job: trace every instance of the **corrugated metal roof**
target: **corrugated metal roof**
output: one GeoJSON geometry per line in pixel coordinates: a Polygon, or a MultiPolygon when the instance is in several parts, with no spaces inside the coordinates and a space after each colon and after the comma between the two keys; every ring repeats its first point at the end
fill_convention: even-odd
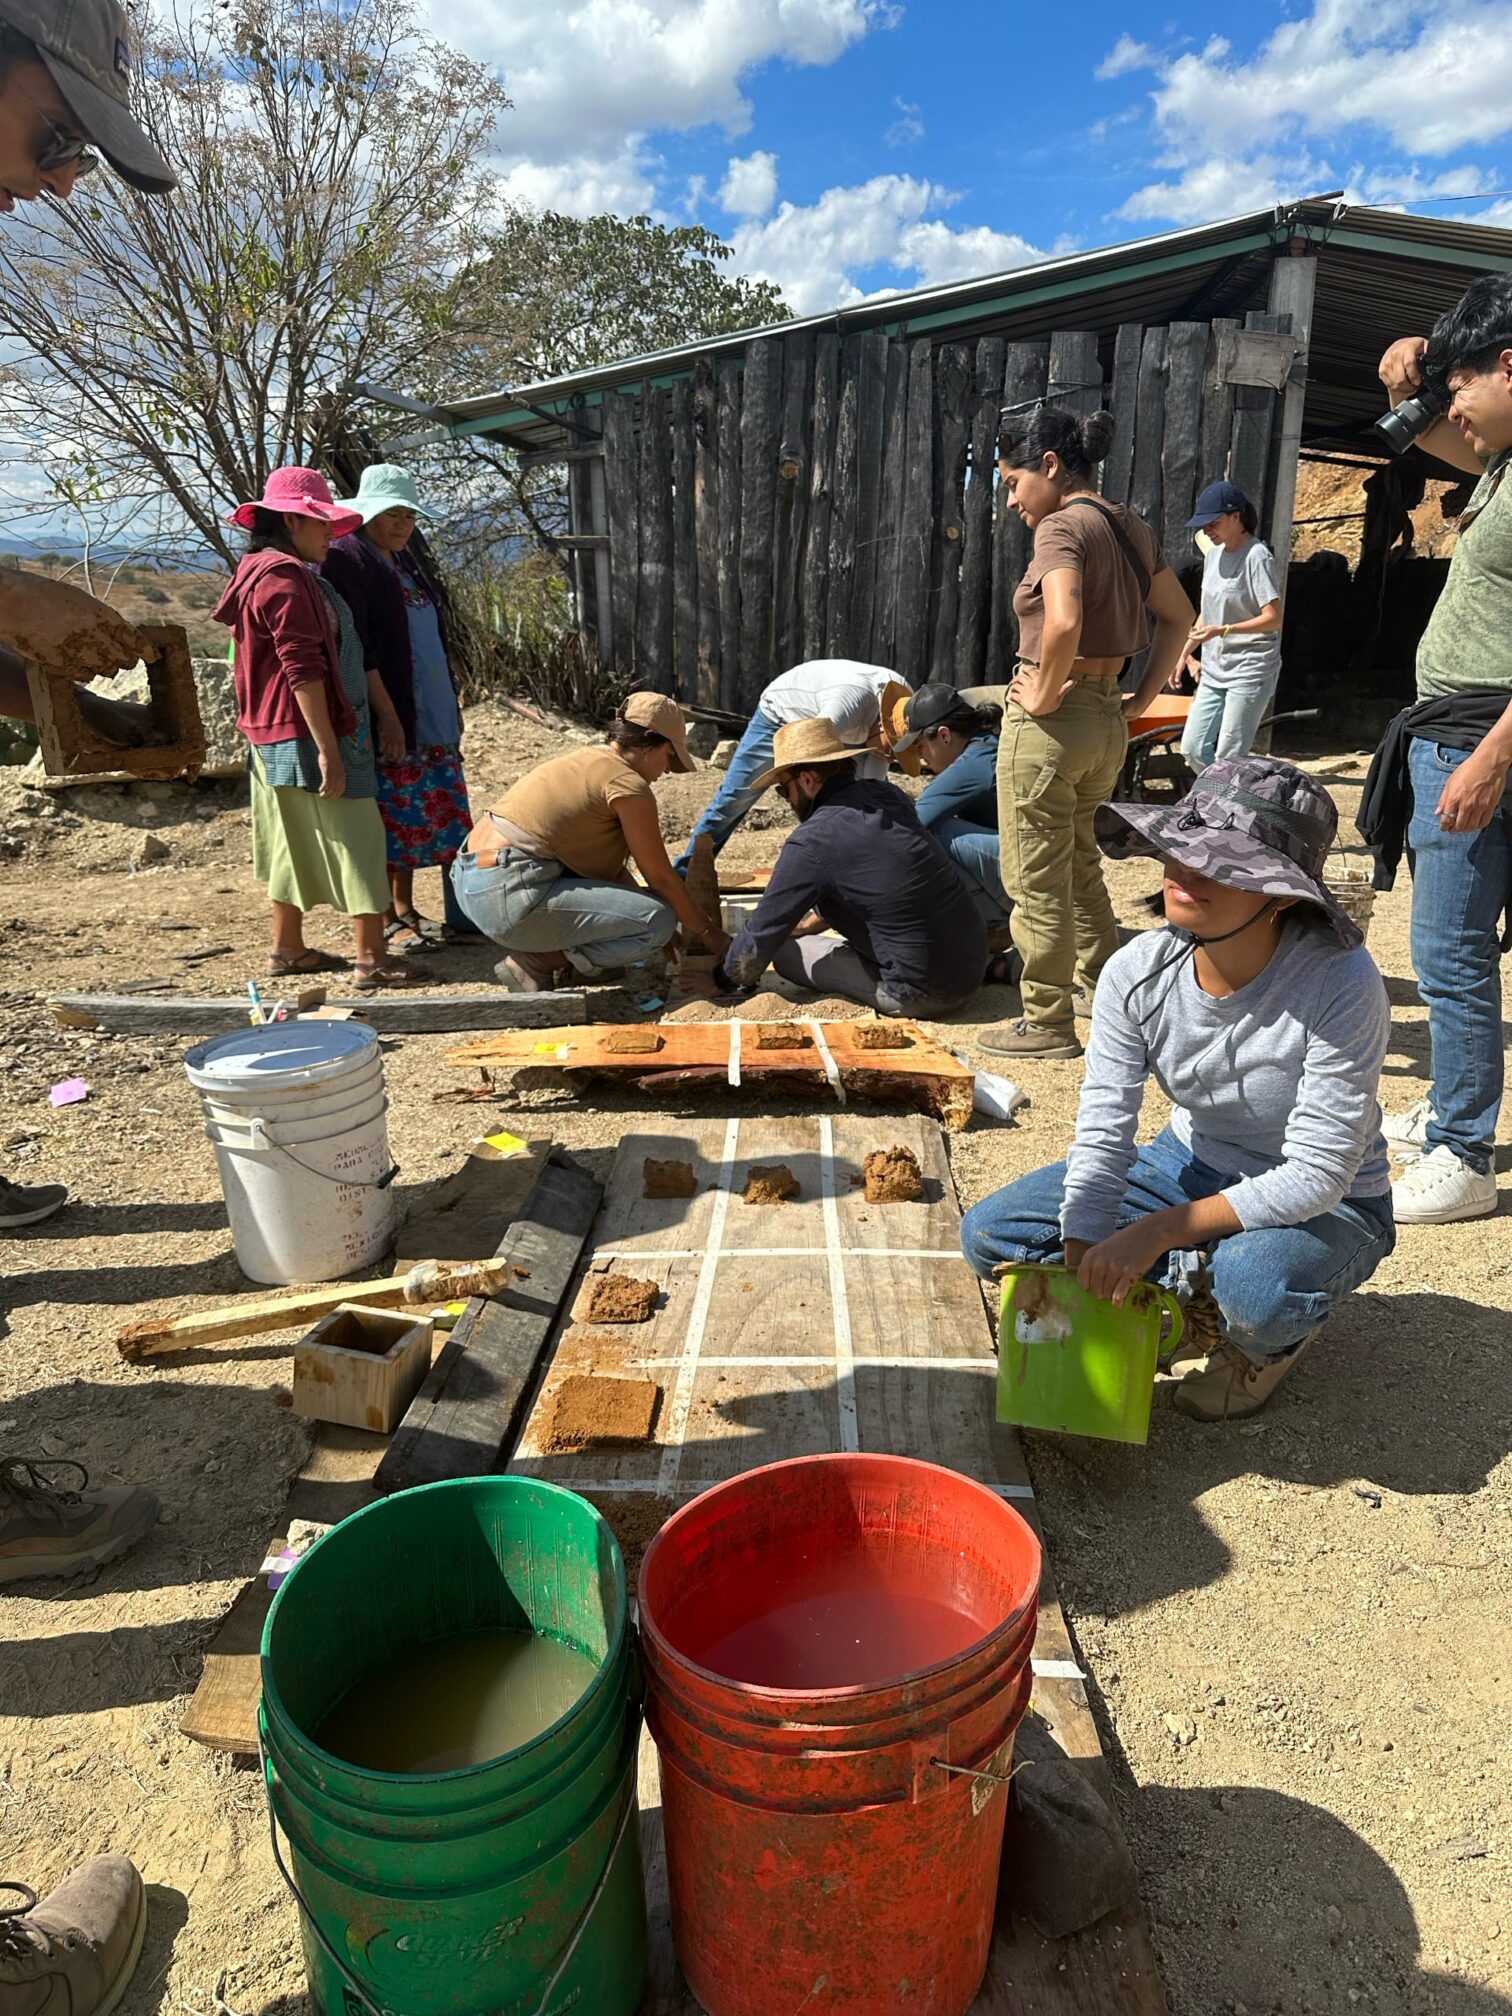
{"type": "Polygon", "coordinates": [[[549,448],[570,439],[573,410],[598,403],[604,390],[683,378],[699,357],[737,354],[759,336],[789,334],[802,329],[851,332],[882,327],[890,332],[962,340],[988,331],[1009,337],[1047,334],[1052,325],[1095,330],[1109,347],[1120,322],[1152,324],[1238,313],[1264,303],[1272,258],[1288,241],[1303,240],[1319,257],[1306,422],[1307,439],[1321,445],[1363,445],[1381,401],[1373,371],[1384,346],[1398,334],[1427,329],[1476,271],[1512,269],[1512,232],[1467,222],[1346,206],[1334,197],[1316,197],[1189,229],[1100,248],[948,285],[883,296],[829,313],[699,341],[524,386],[445,401],[442,408],[452,433],[503,433],[520,448],[549,448]]]}

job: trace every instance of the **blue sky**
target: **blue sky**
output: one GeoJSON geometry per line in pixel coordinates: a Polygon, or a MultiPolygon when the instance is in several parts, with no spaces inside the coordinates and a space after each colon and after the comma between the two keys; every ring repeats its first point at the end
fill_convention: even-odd
{"type": "Polygon", "coordinates": [[[1329,0],[1140,16],[1098,0],[1071,9],[925,0],[424,0],[435,32],[501,70],[516,105],[498,128],[500,162],[523,201],[578,212],[647,210],[669,221],[700,220],[733,242],[742,269],[778,280],[793,307],[813,312],[886,289],[933,283],[1231,214],[1285,197],[1342,187],[1352,198],[1512,223],[1512,167],[1512,0],[1329,0]]]}

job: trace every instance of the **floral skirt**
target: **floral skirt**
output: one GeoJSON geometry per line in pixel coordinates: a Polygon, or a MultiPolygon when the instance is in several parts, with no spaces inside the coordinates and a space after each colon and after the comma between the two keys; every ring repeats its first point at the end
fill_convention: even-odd
{"type": "Polygon", "coordinates": [[[459,748],[432,744],[399,761],[379,761],[377,772],[378,804],[386,834],[388,866],[403,870],[448,865],[463,846],[472,825],[459,748]]]}

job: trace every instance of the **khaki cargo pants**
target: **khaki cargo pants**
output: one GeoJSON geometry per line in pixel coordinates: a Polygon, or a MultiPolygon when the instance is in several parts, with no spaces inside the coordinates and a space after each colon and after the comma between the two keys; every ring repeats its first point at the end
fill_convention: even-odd
{"type": "Polygon", "coordinates": [[[1074,1027],[1072,988],[1078,977],[1089,993],[1119,941],[1092,828],[1093,812],[1111,795],[1125,758],[1128,738],[1122,708],[1124,696],[1110,681],[1076,683],[1054,714],[1035,717],[1011,703],[1006,707],[999,745],[997,776],[1003,884],[1014,903],[1010,926],[1023,962],[1022,996],[1026,1018],[1038,1028],[1066,1031],[1074,1027]]]}

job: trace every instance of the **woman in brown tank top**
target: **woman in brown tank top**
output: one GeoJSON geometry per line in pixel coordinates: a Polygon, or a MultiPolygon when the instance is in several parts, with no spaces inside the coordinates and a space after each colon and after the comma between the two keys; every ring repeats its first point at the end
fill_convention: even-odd
{"type": "Polygon", "coordinates": [[[1082,419],[1052,406],[1007,421],[998,443],[1002,495],[1035,534],[1033,559],[1014,597],[1020,643],[1000,737],[997,775],[1003,884],[1014,905],[1010,925],[1022,959],[1022,1017],[984,1031],[978,1042],[987,1050],[1010,1056],[1075,1057],[1082,1051],[1075,1029],[1077,981],[1088,998],[1119,940],[1091,824],[1095,807],[1110,796],[1127,751],[1126,708],[1135,713],[1169,678],[1186,643],[1194,614],[1150,527],[1139,517],[1096,496],[1095,471],[1111,444],[1113,421],[1105,412],[1082,419]],[[1138,694],[1124,695],[1117,684],[1126,661],[1149,645],[1149,656],[1138,694]]]}

